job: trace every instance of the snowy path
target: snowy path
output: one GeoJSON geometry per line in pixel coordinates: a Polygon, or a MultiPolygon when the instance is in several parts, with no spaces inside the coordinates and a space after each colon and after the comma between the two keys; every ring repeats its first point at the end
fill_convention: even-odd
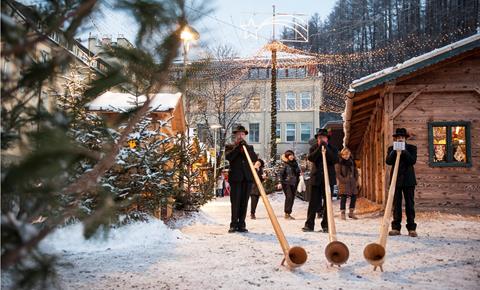
{"type": "MultiPolygon", "coordinates": [[[[296,198],[293,215],[298,219],[294,221],[282,219],[283,195],[272,195],[270,199],[289,242],[291,246],[300,245],[307,250],[309,257],[305,265],[293,272],[279,265],[283,255],[263,206],[260,202],[256,220],[247,219],[247,227],[251,232],[244,234],[227,234],[230,206],[228,198],[221,198],[204,206],[197,218],[181,226],[180,231],[153,225],[144,229],[147,233],[144,238],[152,237],[152,241],[145,243],[141,234],[124,233],[106,243],[120,247],[99,251],[79,248],[65,241],[56,247],[58,252],[63,246],[60,274],[62,289],[307,289],[480,289],[480,224],[479,219],[445,215],[420,214],[417,220],[419,237],[411,238],[405,235],[388,238],[385,272],[373,272],[371,266],[364,261],[362,252],[365,245],[377,240],[380,217],[362,217],[358,220],[340,221],[336,210],[337,237],[350,248],[350,258],[347,264],[340,268],[332,268],[327,265],[324,254],[324,248],[328,240],[327,234],[317,232],[305,233],[301,231],[306,215],[306,203],[296,198]]],[[[335,209],[339,206],[335,200],[335,209]]]]}

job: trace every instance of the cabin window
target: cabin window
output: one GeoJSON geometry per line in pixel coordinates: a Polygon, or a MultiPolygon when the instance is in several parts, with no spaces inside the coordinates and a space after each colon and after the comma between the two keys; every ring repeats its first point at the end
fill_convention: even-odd
{"type": "Polygon", "coordinates": [[[428,124],[429,132],[429,162],[431,166],[438,167],[469,167],[472,165],[471,158],[470,122],[432,122],[428,124]]]}

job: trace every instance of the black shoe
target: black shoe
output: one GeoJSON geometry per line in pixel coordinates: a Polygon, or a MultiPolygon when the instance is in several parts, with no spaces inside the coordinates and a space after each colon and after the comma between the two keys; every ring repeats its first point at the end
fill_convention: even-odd
{"type": "Polygon", "coordinates": [[[238,228],[237,231],[240,232],[247,232],[249,231],[245,228],[238,228]]]}
{"type": "Polygon", "coordinates": [[[305,225],[302,229],[303,232],[313,232],[314,230],[306,226],[305,225]]]}
{"type": "Polygon", "coordinates": [[[230,227],[228,231],[228,233],[233,233],[237,231],[237,229],[233,227],[230,227]]]}
{"type": "Polygon", "coordinates": [[[324,233],[328,233],[328,228],[322,228],[322,230],[324,233]]]}

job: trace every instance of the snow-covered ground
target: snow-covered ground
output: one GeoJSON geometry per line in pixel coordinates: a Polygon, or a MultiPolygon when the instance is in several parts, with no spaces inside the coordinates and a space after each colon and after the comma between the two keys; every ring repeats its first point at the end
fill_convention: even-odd
{"type": "Polygon", "coordinates": [[[303,233],[301,229],[305,221],[307,204],[296,198],[293,215],[298,219],[293,221],[283,219],[283,195],[273,194],[270,199],[290,244],[304,247],[309,255],[307,262],[301,267],[293,271],[281,266],[282,253],[261,201],[258,207],[257,220],[247,220],[248,233],[227,234],[230,212],[229,198],[220,198],[207,204],[193,218],[176,223],[176,229],[167,228],[161,221],[136,224],[111,231],[107,241],[84,241],[80,235],[81,227],[77,225],[61,229],[43,243],[42,247],[61,256],[59,271],[62,289],[319,289],[480,289],[480,218],[476,217],[466,217],[444,214],[418,213],[417,218],[419,238],[412,238],[405,235],[405,228],[402,236],[388,237],[385,272],[376,271],[362,258],[365,245],[378,239],[381,217],[377,214],[361,215],[359,220],[339,221],[338,201],[334,202],[338,238],[350,248],[350,259],[342,268],[328,266],[324,254],[324,248],[328,241],[328,235],[320,232],[303,233]]]}

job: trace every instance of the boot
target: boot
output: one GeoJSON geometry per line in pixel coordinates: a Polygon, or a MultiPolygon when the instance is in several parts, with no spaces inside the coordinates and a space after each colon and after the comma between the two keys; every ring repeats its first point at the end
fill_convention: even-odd
{"type": "Polygon", "coordinates": [[[400,230],[391,229],[393,230],[389,231],[389,236],[396,236],[401,234],[400,231],[400,230]]]}
{"type": "Polygon", "coordinates": [[[253,212],[251,215],[251,219],[254,220],[256,220],[256,216],[253,212]]]}
{"type": "Polygon", "coordinates": [[[415,230],[409,230],[408,233],[410,234],[407,234],[411,237],[417,237],[418,236],[415,230]]]}
{"type": "Polygon", "coordinates": [[[346,220],[346,215],[345,210],[341,210],[341,218],[342,220],[346,220]]]}
{"type": "Polygon", "coordinates": [[[289,214],[286,213],[285,215],[285,219],[295,220],[295,218],[289,214]]]}
{"type": "Polygon", "coordinates": [[[358,219],[354,213],[354,209],[352,208],[350,208],[349,211],[349,218],[357,220],[355,219],[358,219]]]}

